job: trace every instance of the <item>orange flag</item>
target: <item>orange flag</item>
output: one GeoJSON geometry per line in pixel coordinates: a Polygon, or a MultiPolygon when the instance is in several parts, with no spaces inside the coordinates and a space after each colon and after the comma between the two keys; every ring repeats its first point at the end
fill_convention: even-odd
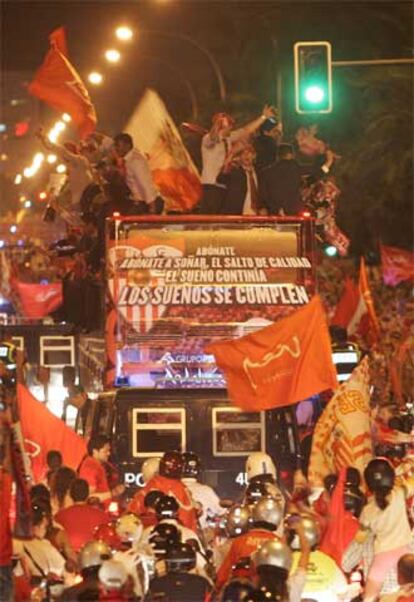
{"type": "Polygon", "coordinates": [[[35,483],[43,478],[47,469],[46,457],[49,450],[59,450],[63,458],[63,464],[76,470],[87,451],[86,442],[60,419],[50,412],[45,405],[37,400],[24,385],[19,384],[17,389],[19,406],[20,422],[26,450],[31,460],[35,483]]]}
{"type": "Polygon", "coordinates": [[[246,411],[257,411],[290,405],[307,398],[321,391],[337,387],[337,377],[331,354],[331,346],[325,314],[319,296],[315,296],[310,303],[290,316],[254,333],[235,340],[209,345],[206,351],[215,355],[217,364],[226,376],[229,395],[234,403],[246,411]]]}
{"type": "Polygon", "coordinates": [[[39,98],[57,110],[68,113],[77,127],[82,139],[95,130],[97,120],[95,110],[88,93],[79,75],[63,53],[67,51],[63,28],[59,28],[50,34],[50,48],[41,66],[36,73],[34,80],[30,84],[28,89],[31,94],[39,98]]]}

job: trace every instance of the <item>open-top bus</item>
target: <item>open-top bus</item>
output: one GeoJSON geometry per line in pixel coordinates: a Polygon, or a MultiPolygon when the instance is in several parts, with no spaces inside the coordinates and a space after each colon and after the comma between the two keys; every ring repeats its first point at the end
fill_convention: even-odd
{"type": "Polygon", "coordinates": [[[315,290],[314,233],[312,219],[307,217],[166,216],[124,217],[115,215],[107,221],[106,244],[107,286],[106,309],[106,386],[110,391],[91,401],[79,413],[76,428],[86,436],[99,432],[111,434],[113,459],[124,473],[126,485],[140,486],[140,466],[145,459],[171,449],[192,450],[199,454],[203,462],[205,480],[217,488],[221,495],[231,495],[244,481],[244,463],[249,452],[262,450],[272,454],[281,468],[290,466],[297,451],[294,420],[291,409],[252,413],[240,412],[227,397],[225,380],[205,348],[209,342],[243,336],[283,317],[309,301],[315,290]]]}

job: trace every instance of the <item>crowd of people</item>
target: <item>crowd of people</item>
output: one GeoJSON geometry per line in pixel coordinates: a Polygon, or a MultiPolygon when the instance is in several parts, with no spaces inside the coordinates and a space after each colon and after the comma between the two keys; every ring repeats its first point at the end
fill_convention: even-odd
{"type": "MultiPolygon", "coordinates": [[[[324,487],[310,487],[301,475],[296,479],[293,489],[286,488],[271,457],[263,452],[252,453],[246,460],[247,485],[237,500],[220,499],[214,489],[202,482],[202,466],[196,453],[168,451],[160,458],[148,458],[142,466],[144,486],[125,498],[123,485],[117,485],[112,468],[107,465],[110,449],[109,439],[99,435],[88,443],[88,453],[77,472],[62,465],[62,455],[56,450],[48,453],[49,469],[42,482],[31,487],[33,538],[13,539],[13,597],[1,599],[20,601],[54,599],[74,602],[80,600],[205,602],[216,600],[222,602],[297,602],[301,600],[316,602],[406,602],[414,600],[414,550],[412,501],[414,494],[414,480],[411,474],[402,478],[393,458],[377,457],[370,460],[362,476],[353,466],[325,478],[324,487]],[[353,521],[351,535],[344,530],[337,546],[328,545],[341,520],[348,521],[353,521]]],[[[404,461],[413,461],[408,451],[404,461]]]]}

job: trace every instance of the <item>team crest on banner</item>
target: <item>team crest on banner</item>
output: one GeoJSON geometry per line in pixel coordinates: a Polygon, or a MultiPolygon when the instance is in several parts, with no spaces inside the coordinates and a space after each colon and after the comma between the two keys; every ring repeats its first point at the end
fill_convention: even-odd
{"type": "Polygon", "coordinates": [[[166,309],[165,305],[146,302],[149,288],[160,287],[165,284],[165,270],[152,267],[145,270],[145,258],[167,258],[182,257],[184,252],[184,240],[160,240],[140,235],[139,239],[131,239],[125,244],[114,246],[108,251],[109,267],[108,289],[114,305],[118,307],[122,316],[126,321],[137,333],[144,334],[151,330],[154,323],[164,314],[166,309]]]}
{"type": "Polygon", "coordinates": [[[309,481],[315,485],[323,483],[324,477],[331,473],[338,473],[342,467],[354,466],[362,473],[367,463],[373,457],[370,419],[369,394],[369,369],[368,356],[356,367],[348,381],[344,382],[330,401],[316,424],[313,439],[309,470],[309,481]]]}

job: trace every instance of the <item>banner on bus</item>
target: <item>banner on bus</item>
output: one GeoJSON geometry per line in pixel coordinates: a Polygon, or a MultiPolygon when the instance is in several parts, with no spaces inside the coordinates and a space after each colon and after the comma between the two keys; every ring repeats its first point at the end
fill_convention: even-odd
{"type": "Polygon", "coordinates": [[[107,381],[133,386],[178,387],[225,387],[225,382],[215,363],[213,355],[203,352],[206,345],[215,341],[243,336],[275,321],[308,302],[313,291],[313,269],[311,255],[300,253],[302,239],[299,224],[272,224],[261,226],[246,224],[229,225],[188,223],[177,225],[136,226],[132,223],[108,243],[108,315],[106,332],[107,352],[110,363],[107,381]]]}

